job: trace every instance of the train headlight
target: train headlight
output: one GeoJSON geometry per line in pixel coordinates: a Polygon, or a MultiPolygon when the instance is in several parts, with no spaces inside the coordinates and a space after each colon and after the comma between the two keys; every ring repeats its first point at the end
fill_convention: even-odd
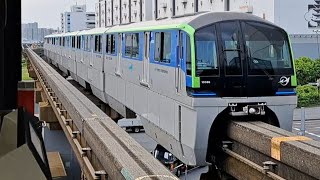
{"type": "Polygon", "coordinates": [[[257,112],[255,108],[250,108],[249,111],[250,114],[256,114],[257,112]]]}

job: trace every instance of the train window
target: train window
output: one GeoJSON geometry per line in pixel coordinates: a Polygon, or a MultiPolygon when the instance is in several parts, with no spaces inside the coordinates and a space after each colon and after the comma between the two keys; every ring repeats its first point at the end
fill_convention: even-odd
{"type": "Polygon", "coordinates": [[[75,37],[71,37],[71,41],[72,45],[71,44],[72,48],[75,48],[75,37]]]}
{"type": "Polygon", "coordinates": [[[242,25],[247,52],[248,56],[248,71],[249,75],[265,75],[266,73],[272,75],[278,75],[283,74],[284,71],[291,70],[292,66],[290,54],[289,47],[287,39],[287,35],[282,30],[272,26],[264,24],[253,22],[242,22],[242,25]]]}
{"type": "Polygon", "coordinates": [[[102,38],[101,40],[101,35],[96,35],[95,38],[95,52],[101,53],[102,49],[102,40],[101,42],[102,38]]]}
{"type": "Polygon", "coordinates": [[[107,35],[107,41],[106,39],[107,43],[105,44],[107,44],[106,51],[108,54],[115,54],[115,36],[113,35],[107,35]]]}
{"type": "Polygon", "coordinates": [[[89,51],[93,50],[92,46],[93,48],[92,44],[93,40],[93,35],[92,35],[88,37],[88,51],[89,51]]]}
{"type": "MultiPolygon", "coordinates": [[[[217,52],[217,42],[216,29],[214,25],[199,29],[195,34],[196,56],[196,75],[199,76],[215,76],[219,75],[219,68],[217,52]]],[[[189,69],[191,69],[191,62],[189,62],[189,69]]],[[[188,62],[187,64],[187,69],[188,67],[188,62]]]]}
{"type": "Polygon", "coordinates": [[[78,50],[79,46],[79,37],[77,35],[76,40],[76,47],[78,50]]]}
{"type": "Polygon", "coordinates": [[[73,48],[76,48],[77,46],[76,41],[76,37],[74,35],[73,40],[73,48]]]}
{"type": "Polygon", "coordinates": [[[139,57],[139,34],[137,33],[133,33],[135,34],[126,34],[125,37],[125,56],[127,57],[131,57],[135,58],[139,57]]]}
{"type": "Polygon", "coordinates": [[[186,65],[187,75],[191,75],[192,70],[191,55],[191,49],[190,38],[187,34],[186,39],[186,56],[187,54],[186,59],[186,65]]]}
{"type": "Polygon", "coordinates": [[[155,61],[156,61],[164,63],[170,63],[171,57],[171,33],[167,32],[159,32],[155,33],[155,42],[156,46],[155,55],[155,61]]]}
{"type": "Polygon", "coordinates": [[[66,47],[70,47],[70,38],[68,37],[66,37],[66,47]]]}
{"type": "Polygon", "coordinates": [[[116,35],[111,35],[111,46],[112,44],[111,50],[111,54],[115,54],[116,52],[115,48],[116,50],[115,36],[116,35]]]}
{"type": "Polygon", "coordinates": [[[75,48],[78,48],[78,37],[75,37],[75,48]]]}
{"type": "Polygon", "coordinates": [[[224,23],[220,23],[221,32],[221,36],[224,52],[225,58],[224,56],[225,61],[223,62],[227,63],[225,65],[226,75],[241,75],[242,73],[242,63],[240,55],[240,49],[239,36],[240,30],[237,22],[228,22],[224,23]]]}
{"type": "Polygon", "coordinates": [[[133,57],[137,58],[139,55],[139,35],[138,33],[134,33],[133,35],[132,33],[132,57],[133,57]]]}
{"type": "Polygon", "coordinates": [[[125,56],[127,57],[131,57],[132,49],[132,35],[130,34],[126,34],[125,37],[125,56]]]}
{"type": "Polygon", "coordinates": [[[107,54],[110,54],[111,52],[111,37],[110,36],[112,35],[107,35],[106,38],[106,50],[107,54]]]}
{"type": "Polygon", "coordinates": [[[81,36],[78,36],[77,39],[77,49],[81,49],[81,36]]]}
{"type": "Polygon", "coordinates": [[[88,51],[89,49],[88,42],[89,44],[88,36],[85,36],[85,39],[84,50],[88,51]]]}

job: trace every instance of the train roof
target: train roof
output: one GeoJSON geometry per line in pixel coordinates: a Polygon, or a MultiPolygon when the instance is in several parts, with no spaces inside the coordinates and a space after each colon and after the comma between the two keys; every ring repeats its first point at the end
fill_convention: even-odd
{"type": "Polygon", "coordinates": [[[44,37],[46,38],[50,38],[59,37],[63,35],[63,33],[59,33],[61,34],[51,34],[44,37]]]}
{"type": "Polygon", "coordinates": [[[223,21],[240,20],[245,20],[252,21],[261,22],[275,26],[275,25],[270,22],[255,15],[250,14],[246,13],[234,12],[212,12],[208,13],[202,14],[201,15],[193,19],[188,22],[187,23],[195,29],[199,29],[208,25],[211,24],[223,21]]]}
{"type": "Polygon", "coordinates": [[[187,24],[195,30],[199,29],[208,25],[211,24],[223,21],[236,20],[245,20],[261,22],[276,26],[274,24],[259,17],[251,14],[246,13],[234,12],[202,12],[204,13],[199,13],[191,16],[179,17],[167,18],[159,20],[146,21],[142,22],[115,26],[110,28],[107,32],[124,32],[144,30],[170,29],[181,28],[185,28],[187,24]]]}
{"type": "Polygon", "coordinates": [[[165,18],[160,20],[156,20],[133,23],[104,28],[96,28],[88,30],[79,31],[67,33],[59,34],[55,34],[47,36],[45,38],[52,37],[68,36],[85,35],[89,35],[109,33],[123,32],[146,31],[158,30],[171,29],[185,29],[189,28],[188,30],[192,32],[196,30],[211,24],[224,21],[239,20],[247,20],[251,21],[262,22],[270,25],[277,26],[270,22],[263,19],[257,16],[250,14],[246,13],[234,12],[203,12],[192,15],[180,17],[165,18]]]}
{"type": "Polygon", "coordinates": [[[69,36],[74,36],[78,35],[81,31],[73,31],[75,32],[70,32],[62,34],[60,35],[64,37],[69,36]]]}
{"type": "Polygon", "coordinates": [[[79,32],[78,36],[79,35],[88,35],[99,34],[103,34],[109,29],[111,28],[95,28],[93,29],[92,29],[84,31],[79,32]]]}

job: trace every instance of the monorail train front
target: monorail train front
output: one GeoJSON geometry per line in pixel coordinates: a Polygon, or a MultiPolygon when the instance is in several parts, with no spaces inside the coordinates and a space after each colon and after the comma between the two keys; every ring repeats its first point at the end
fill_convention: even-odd
{"type": "MultiPolygon", "coordinates": [[[[195,28],[194,39],[194,57],[192,60],[193,69],[192,78],[192,87],[187,88],[187,92],[193,99],[193,107],[196,112],[197,120],[196,124],[189,122],[190,126],[196,125],[195,134],[195,138],[194,151],[195,155],[194,162],[189,161],[189,164],[203,165],[204,161],[209,162],[212,155],[212,149],[216,142],[212,139],[219,135],[221,129],[220,125],[231,119],[238,119],[263,121],[291,132],[292,128],[293,111],[297,104],[297,100],[295,88],[297,84],[296,79],[291,48],[288,35],[283,29],[272,24],[256,16],[238,13],[216,13],[212,13],[190,22],[189,25],[195,28]],[[213,23],[207,22],[217,21],[213,23]]],[[[186,158],[189,160],[193,158],[186,158]]]]}
{"type": "Polygon", "coordinates": [[[296,85],[296,80],[294,74],[293,62],[288,37],[285,31],[275,26],[259,22],[240,20],[238,21],[232,21],[222,22],[199,29],[195,34],[196,76],[200,78],[200,88],[192,90],[194,91],[203,92],[207,91],[219,97],[250,97],[267,96],[290,95],[295,95],[294,89],[296,85]]]}

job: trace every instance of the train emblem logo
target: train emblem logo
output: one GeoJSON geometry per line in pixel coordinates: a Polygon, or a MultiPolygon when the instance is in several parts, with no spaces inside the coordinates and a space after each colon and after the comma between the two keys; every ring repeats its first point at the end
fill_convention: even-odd
{"type": "Polygon", "coordinates": [[[308,11],[305,15],[305,20],[308,21],[308,27],[311,28],[320,28],[320,1],[318,0],[313,0],[316,2],[313,4],[309,4],[308,7],[308,11]]]}
{"type": "Polygon", "coordinates": [[[283,86],[287,86],[288,85],[290,81],[290,77],[286,77],[284,76],[280,78],[279,84],[281,84],[283,86]]]}

